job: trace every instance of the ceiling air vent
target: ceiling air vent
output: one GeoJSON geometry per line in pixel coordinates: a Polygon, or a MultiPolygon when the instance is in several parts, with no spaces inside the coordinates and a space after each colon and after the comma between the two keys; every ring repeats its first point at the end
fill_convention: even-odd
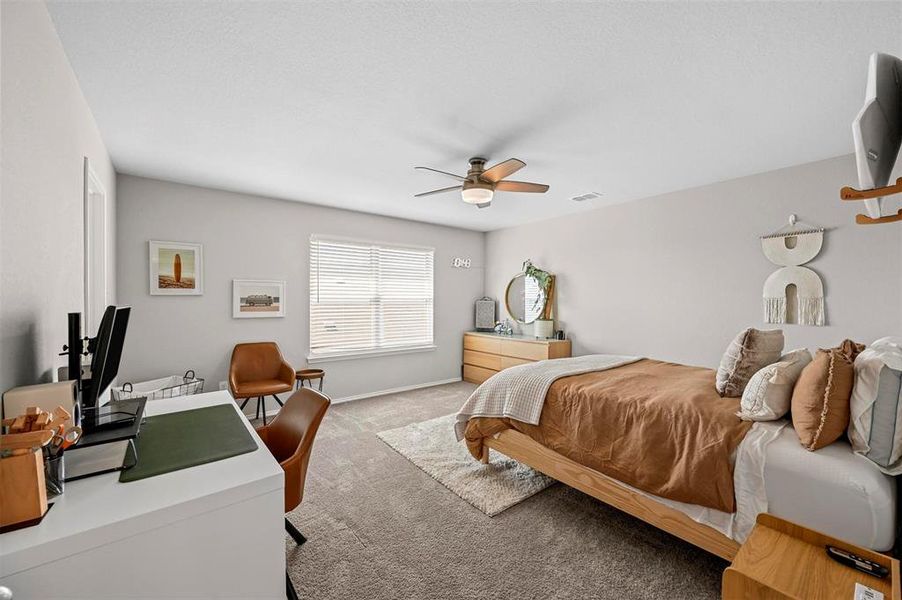
{"type": "Polygon", "coordinates": [[[601,194],[597,192],[590,192],[585,194],[572,197],[571,200],[577,202],[582,202],[599,198],[601,194]]]}

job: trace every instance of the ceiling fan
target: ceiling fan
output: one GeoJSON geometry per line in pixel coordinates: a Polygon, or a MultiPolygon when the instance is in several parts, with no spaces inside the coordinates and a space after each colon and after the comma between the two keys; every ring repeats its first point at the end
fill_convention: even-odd
{"type": "Polygon", "coordinates": [[[414,197],[419,197],[457,190],[461,190],[461,195],[464,202],[475,205],[480,208],[485,208],[490,205],[495,191],[543,193],[549,189],[549,185],[526,182],[503,180],[527,165],[517,158],[512,158],[485,169],[486,158],[474,157],[469,160],[470,167],[467,173],[466,177],[427,167],[415,167],[415,169],[436,172],[453,178],[462,182],[458,185],[417,194],[414,197]]]}

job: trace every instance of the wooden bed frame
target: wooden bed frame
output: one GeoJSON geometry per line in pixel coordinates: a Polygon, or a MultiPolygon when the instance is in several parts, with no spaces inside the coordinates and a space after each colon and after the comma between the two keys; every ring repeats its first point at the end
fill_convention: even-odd
{"type": "Polygon", "coordinates": [[[492,448],[553,478],[707,551],[731,562],[738,551],[740,544],[708,526],[696,522],[683,513],[628,488],[616,480],[590,468],[582,465],[536,442],[526,435],[512,429],[506,429],[495,436],[484,439],[482,462],[488,463],[488,448],[492,448]]]}

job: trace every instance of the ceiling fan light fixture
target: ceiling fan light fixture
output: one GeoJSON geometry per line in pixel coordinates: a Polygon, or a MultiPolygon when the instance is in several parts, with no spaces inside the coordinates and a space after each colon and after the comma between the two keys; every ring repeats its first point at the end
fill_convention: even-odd
{"type": "Polygon", "coordinates": [[[493,195],[493,190],[489,188],[475,187],[462,190],[461,194],[463,201],[469,204],[479,204],[491,202],[493,195]]]}

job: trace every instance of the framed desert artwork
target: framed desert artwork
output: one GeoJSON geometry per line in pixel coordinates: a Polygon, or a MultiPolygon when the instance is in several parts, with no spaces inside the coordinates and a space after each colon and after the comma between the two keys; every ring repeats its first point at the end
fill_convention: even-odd
{"type": "Polygon", "coordinates": [[[275,280],[245,280],[233,279],[233,318],[252,318],[285,317],[285,281],[275,280]]]}
{"type": "Polygon", "coordinates": [[[149,283],[151,295],[203,295],[203,253],[201,244],[150,240],[149,245],[149,283]]]}

